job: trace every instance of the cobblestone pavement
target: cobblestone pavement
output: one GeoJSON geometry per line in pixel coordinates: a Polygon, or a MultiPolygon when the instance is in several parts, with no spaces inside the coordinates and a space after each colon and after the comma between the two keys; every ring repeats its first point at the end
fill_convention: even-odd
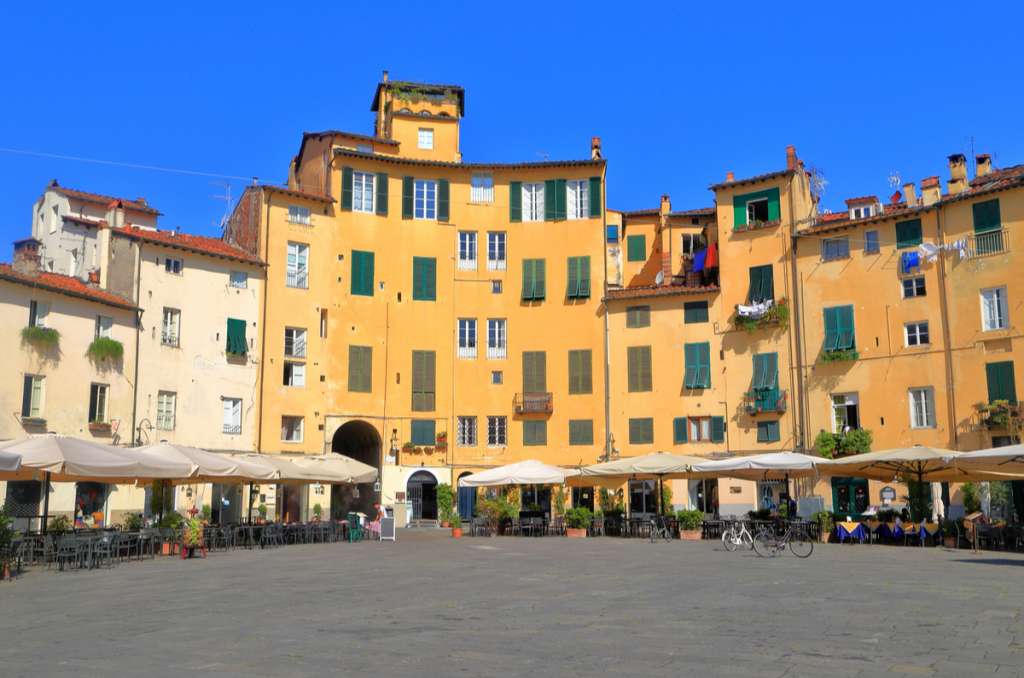
{"type": "Polygon", "coordinates": [[[945,676],[1024,675],[1024,555],[909,547],[818,545],[811,559],[758,559],[752,552],[728,553],[710,542],[651,543],[618,539],[448,538],[445,532],[399,532],[399,542],[294,546],[265,551],[218,553],[198,562],[164,558],[92,572],[29,571],[15,582],[0,584],[0,676],[306,676],[310,675],[435,676],[819,676],[940,675],[945,676]]]}

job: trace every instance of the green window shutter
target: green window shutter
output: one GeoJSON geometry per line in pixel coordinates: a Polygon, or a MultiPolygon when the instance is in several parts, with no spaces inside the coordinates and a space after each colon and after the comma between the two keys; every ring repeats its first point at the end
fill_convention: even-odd
{"type": "Polygon", "coordinates": [[[544,180],[544,221],[555,221],[557,213],[557,184],[556,180],[544,180]]]}
{"type": "Polygon", "coordinates": [[[437,189],[437,220],[441,222],[448,222],[450,214],[450,182],[446,179],[439,179],[437,189]]]}
{"type": "Polygon", "coordinates": [[[601,217],[602,211],[602,186],[601,177],[591,177],[589,180],[589,190],[588,194],[589,204],[589,215],[592,219],[601,217]]]}
{"type": "Polygon", "coordinates": [[[32,376],[25,376],[23,380],[23,395],[21,417],[30,417],[32,414],[32,393],[34,385],[34,380],[32,376]]]}
{"type": "Polygon", "coordinates": [[[627,349],[628,391],[633,392],[648,392],[652,390],[651,355],[651,346],[634,346],[627,349]]]}
{"type": "Polygon", "coordinates": [[[546,436],[546,426],[547,422],[543,420],[528,420],[523,422],[523,444],[528,446],[539,445],[546,445],[547,441],[546,436]]]}
{"type": "Polygon", "coordinates": [[[577,257],[568,257],[567,262],[567,276],[566,297],[571,299],[576,297],[577,285],[577,257]]]}
{"type": "Polygon", "coordinates": [[[415,419],[411,421],[411,438],[410,442],[414,445],[425,446],[432,446],[436,444],[435,420],[421,420],[415,419]]]}
{"type": "Polygon", "coordinates": [[[406,175],[402,180],[402,219],[412,219],[414,211],[414,178],[406,175]]]}
{"type": "Polygon", "coordinates": [[[590,298],[590,256],[578,257],[578,271],[577,298],[590,298]]]}
{"type": "Polygon", "coordinates": [[[840,339],[840,335],[838,307],[823,308],[824,328],[825,336],[823,344],[823,351],[829,351],[838,350],[840,339]]]}
{"type": "Polygon", "coordinates": [[[773,389],[778,387],[778,363],[777,352],[767,353],[755,354],[753,357],[753,372],[752,389],[757,390],[773,389]]]}
{"type": "Polygon", "coordinates": [[[436,259],[429,257],[413,257],[413,299],[424,301],[436,301],[436,259]]]}
{"type": "Polygon", "coordinates": [[[533,283],[535,275],[534,270],[535,260],[529,259],[525,259],[522,263],[522,285],[521,300],[531,300],[534,298],[533,293],[533,283]]]}
{"type": "Polygon", "coordinates": [[[759,200],[767,200],[767,220],[771,222],[780,220],[781,216],[780,207],[780,194],[778,188],[773,188],[748,194],[736,195],[733,200],[734,214],[734,228],[748,226],[747,215],[747,203],[759,200]]]}
{"type": "Polygon", "coordinates": [[[226,352],[233,355],[247,355],[246,322],[241,319],[227,318],[226,347],[226,352]]]}
{"type": "Polygon", "coordinates": [[[587,394],[592,393],[592,355],[591,350],[569,350],[569,394],[587,394]]]}
{"type": "Polygon", "coordinates": [[[844,350],[855,348],[856,344],[855,339],[854,312],[853,305],[837,307],[837,319],[839,334],[839,349],[844,350]]]}
{"type": "Polygon", "coordinates": [[[349,345],[349,358],[348,391],[353,392],[362,392],[369,393],[372,389],[372,347],[349,345]]]}
{"type": "Polygon", "coordinates": [[[345,166],[342,171],[341,211],[351,211],[353,200],[353,168],[345,166]]]}
{"type": "Polygon", "coordinates": [[[351,294],[356,295],[369,296],[373,296],[374,276],[374,253],[372,252],[353,250],[351,262],[351,294]]]}
{"type": "Polygon", "coordinates": [[[626,328],[638,328],[650,326],[650,306],[633,306],[627,307],[626,328]]]}
{"type": "Polygon", "coordinates": [[[546,384],[546,353],[543,351],[525,351],[523,354],[523,393],[544,393],[547,391],[546,384]]]}
{"type": "Polygon", "coordinates": [[[725,417],[715,416],[711,418],[711,442],[724,442],[725,436],[725,417]]]}
{"type": "Polygon", "coordinates": [[[1012,360],[986,364],[986,373],[988,392],[989,403],[999,400],[1005,400],[1012,404],[1017,402],[1014,366],[1012,360]]]}
{"type": "Polygon", "coordinates": [[[435,411],[435,375],[436,357],[434,351],[419,351],[413,350],[412,355],[412,411],[435,411]]]}
{"type": "Polygon", "coordinates": [[[555,221],[565,220],[567,217],[567,191],[565,179],[557,179],[555,183],[555,221]]]}
{"type": "Polygon", "coordinates": [[[677,417],[673,419],[673,444],[684,444],[688,442],[688,434],[687,417],[677,417]]]}
{"type": "Polygon", "coordinates": [[[896,229],[897,249],[915,247],[922,243],[922,230],[920,218],[908,221],[898,222],[895,227],[896,229]]]}
{"type": "Polygon", "coordinates": [[[710,343],[689,343],[684,345],[684,359],[685,369],[684,386],[688,389],[710,388],[711,384],[710,373],[710,343]]]}
{"type": "Polygon", "coordinates": [[[535,260],[534,273],[534,278],[533,287],[535,300],[543,300],[546,296],[546,261],[542,259],[535,260]]]}
{"type": "Polygon", "coordinates": [[[773,420],[771,421],[760,421],[757,425],[757,442],[765,443],[774,442],[778,442],[780,438],[779,421],[773,420]]]}
{"type": "Polygon", "coordinates": [[[627,260],[631,262],[642,262],[647,260],[647,252],[645,239],[645,235],[631,235],[627,237],[627,260]]]}
{"type": "Polygon", "coordinates": [[[653,444],[653,418],[632,418],[628,420],[629,444],[653,444]]]}
{"type": "Polygon", "coordinates": [[[569,445],[592,445],[594,440],[593,435],[593,420],[588,419],[584,420],[569,420],[569,445]]]}
{"type": "Polygon", "coordinates": [[[1000,205],[997,199],[972,204],[974,233],[982,233],[997,230],[1001,228],[1001,222],[1000,205]]]}
{"type": "Polygon", "coordinates": [[[514,181],[509,183],[509,218],[510,222],[522,222],[522,182],[514,181]]]}
{"type": "Polygon", "coordinates": [[[684,302],[684,323],[688,324],[697,323],[703,323],[708,322],[709,318],[708,305],[708,301],[698,301],[694,302],[684,302]]]}
{"type": "Polygon", "coordinates": [[[388,175],[382,172],[376,174],[375,199],[375,210],[377,215],[386,216],[388,212],[388,175]]]}

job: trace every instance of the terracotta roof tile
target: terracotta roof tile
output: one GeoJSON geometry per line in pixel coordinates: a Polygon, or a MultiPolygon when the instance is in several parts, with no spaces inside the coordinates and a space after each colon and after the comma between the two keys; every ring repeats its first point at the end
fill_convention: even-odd
{"type": "Polygon", "coordinates": [[[612,301],[626,299],[648,298],[666,296],[687,296],[717,293],[721,289],[716,285],[697,287],[692,287],[680,285],[645,285],[614,289],[609,289],[603,301],[612,301]]]}
{"type": "Polygon", "coordinates": [[[0,264],[0,279],[68,295],[103,304],[131,310],[136,310],[136,305],[129,300],[116,294],[88,285],[78,278],[44,271],[40,271],[33,274],[16,271],[10,264],[0,264]]]}
{"type": "Polygon", "coordinates": [[[1014,178],[1024,176],[1024,164],[1001,169],[995,169],[986,175],[976,177],[970,181],[970,186],[979,186],[1000,180],[1014,178]]]}
{"type": "Polygon", "coordinates": [[[623,216],[630,217],[660,215],[660,208],[645,208],[647,209],[626,210],[620,212],[623,216]]]}
{"type": "Polygon", "coordinates": [[[417,159],[395,156],[361,153],[338,148],[334,150],[334,155],[339,156],[368,159],[392,164],[459,169],[512,169],[551,168],[577,166],[590,166],[597,167],[605,164],[605,159],[596,159],[553,161],[509,163],[465,163],[417,159]]]}
{"type": "Polygon", "coordinates": [[[922,188],[931,187],[940,185],[940,181],[938,176],[932,176],[922,179],[921,184],[922,188]]]}
{"type": "Polygon", "coordinates": [[[210,256],[224,258],[240,262],[261,265],[261,261],[247,252],[220,239],[177,232],[167,231],[156,231],[131,227],[124,228],[112,228],[111,232],[115,235],[131,239],[210,256]]]}
{"type": "Polygon", "coordinates": [[[317,193],[268,184],[263,184],[259,187],[268,191],[303,199],[311,200],[328,204],[334,202],[334,199],[329,196],[317,193]]]}
{"type": "Polygon", "coordinates": [[[763,181],[780,177],[786,176],[796,171],[787,169],[744,178],[736,179],[732,181],[722,182],[710,185],[708,189],[713,190],[763,181]]]}
{"type": "Polygon", "coordinates": [[[136,200],[118,197],[78,190],[61,186],[55,181],[48,186],[48,188],[68,197],[103,205],[108,206],[112,203],[121,202],[126,209],[128,209],[153,215],[160,215],[161,213],[147,204],[136,200]]]}
{"type": "Polygon", "coordinates": [[[850,206],[864,204],[874,204],[880,202],[877,196],[871,195],[873,196],[866,196],[850,198],[845,200],[845,205],[850,206]]]}
{"type": "Polygon", "coordinates": [[[716,216],[716,207],[712,206],[713,207],[708,207],[670,212],[669,216],[716,216]]]}

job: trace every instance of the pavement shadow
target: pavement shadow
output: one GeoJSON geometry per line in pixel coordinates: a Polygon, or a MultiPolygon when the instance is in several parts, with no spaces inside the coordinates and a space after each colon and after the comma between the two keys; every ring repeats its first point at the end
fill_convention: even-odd
{"type": "Polygon", "coordinates": [[[953,562],[977,564],[999,565],[1024,567],[1024,559],[996,558],[979,558],[977,559],[958,559],[953,562]]]}

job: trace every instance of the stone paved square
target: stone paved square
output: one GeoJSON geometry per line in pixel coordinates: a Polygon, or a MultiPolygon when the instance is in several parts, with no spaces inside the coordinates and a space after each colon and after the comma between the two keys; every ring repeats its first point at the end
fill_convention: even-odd
{"type": "Polygon", "coordinates": [[[1024,586],[1024,558],[1021,554],[857,545],[817,545],[810,560],[785,555],[768,561],[750,552],[728,553],[713,542],[648,543],[642,540],[538,538],[449,538],[444,531],[399,531],[398,542],[290,546],[273,550],[214,553],[205,560],[187,562],[171,558],[120,564],[111,570],[61,573],[32,570],[13,583],[0,584],[0,674],[6,677],[82,675],[210,676],[411,675],[438,676],[775,676],[1024,675],[1024,586]]]}

